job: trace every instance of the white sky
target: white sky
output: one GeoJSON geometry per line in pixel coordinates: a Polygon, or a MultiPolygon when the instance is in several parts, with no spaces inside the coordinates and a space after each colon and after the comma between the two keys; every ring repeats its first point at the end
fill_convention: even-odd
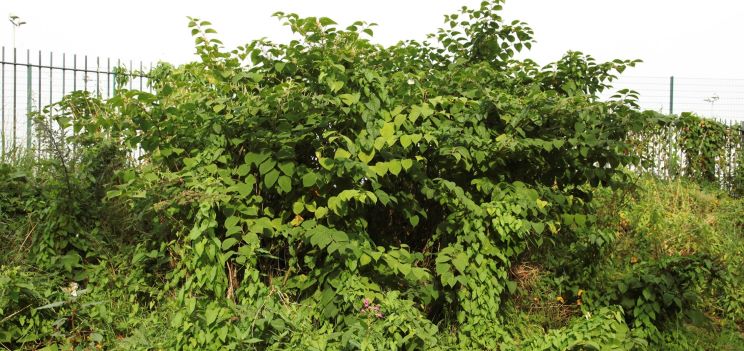
{"type": "MultiPolygon", "coordinates": [[[[246,43],[252,39],[266,37],[279,41],[289,38],[289,31],[270,15],[276,11],[294,12],[307,16],[328,16],[343,25],[359,20],[378,23],[374,40],[383,44],[391,44],[403,39],[422,39],[441,25],[444,14],[454,12],[462,5],[478,6],[479,0],[381,0],[369,1],[333,0],[305,1],[275,0],[271,1],[183,0],[179,1],[151,0],[108,1],[104,0],[0,0],[0,15],[16,14],[28,23],[17,30],[16,45],[22,49],[62,52],[149,61],[165,60],[174,63],[185,63],[193,58],[193,41],[188,30],[186,16],[192,16],[211,21],[223,42],[229,47],[246,43]]],[[[507,0],[503,15],[507,20],[516,19],[524,20],[533,27],[538,42],[526,56],[542,64],[558,59],[566,50],[580,50],[602,60],[618,58],[641,58],[645,63],[626,73],[631,76],[666,77],[670,76],[730,79],[744,79],[744,1],[714,0],[700,1],[678,0],[507,0]]],[[[0,27],[0,45],[12,47],[12,24],[4,19],[0,27]]],[[[744,105],[744,80],[733,82],[742,85],[742,94],[728,99],[744,105]]]]}

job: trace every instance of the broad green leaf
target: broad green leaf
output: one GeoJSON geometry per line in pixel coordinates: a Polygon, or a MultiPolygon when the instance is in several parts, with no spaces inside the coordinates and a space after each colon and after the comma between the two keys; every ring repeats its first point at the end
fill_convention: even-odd
{"type": "Polygon", "coordinates": [[[222,241],[222,249],[223,251],[227,251],[231,249],[234,245],[238,243],[238,240],[234,238],[228,238],[222,241]]]}
{"type": "Polygon", "coordinates": [[[294,174],[295,166],[293,162],[283,162],[278,165],[278,167],[282,172],[283,173],[288,176],[292,176],[294,174]]]}
{"type": "Polygon", "coordinates": [[[409,221],[412,226],[415,227],[418,225],[419,221],[420,220],[418,215],[413,215],[409,217],[409,221]]]}
{"type": "Polygon", "coordinates": [[[394,134],[395,133],[394,124],[390,122],[386,122],[380,131],[381,136],[386,140],[390,139],[394,134]]]}
{"type": "Polygon", "coordinates": [[[286,176],[283,176],[279,177],[278,182],[279,187],[283,192],[288,193],[291,191],[291,178],[290,178],[286,176]]]}
{"type": "Polygon", "coordinates": [[[224,225],[227,228],[236,226],[240,219],[236,216],[230,216],[225,220],[224,225]]]}
{"type": "Polygon", "coordinates": [[[248,175],[250,176],[246,177],[244,182],[239,182],[241,183],[236,184],[236,187],[238,192],[241,196],[246,197],[250,195],[253,191],[254,190],[253,188],[255,184],[255,177],[252,175],[248,175]]]}
{"type": "Polygon", "coordinates": [[[303,187],[307,188],[315,185],[317,181],[317,175],[313,172],[309,172],[302,177],[303,187]]]}
{"type": "Polygon", "coordinates": [[[545,228],[545,224],[541,222],[535,222],[531,223],[532,228],[534,229],[537,234],[541,234],[544,230],[545,228]]]}
{"type": "Polygon", "coordinates": [[[280,174],[280,172],[275,169],[272,169],[271,171],[264,176],[264,183],[267,188],[272,188],[278,179],[280,174]]]}
{"type": "Polygon", "coordinates": [[[262,176],[274,168],[276,164],[276,161],[270,159],[265,161],[259,166],[259,171],[262,176]]]}
{"type": "Polygon", "coordinates": [[[194,250],[197,256],[201,256],[204,252],[205,246],[205,242],[203,238],[202,240],[197,242],[194,246],[194,250]]]}
{"type": "Polygon", "coordinates": [[[324,207],[318,207],[315,212],[315,217],[318,218],[322,218],[326,216],[328,212],[328,208],[324,207]]]}
{"type": "Polygon", "coordinates": [[[331,19],[327,17],[320,17],[318,20],[321,25],[325,27],[331,25],[336,25],[337,23],[331,19]]]}
{"type": "Polygon", "coordinates": [[[205,314],[207,325],[210,325],[215,322],[218,316],[220,311],[218,307],[210,306],[208,306],[205,312],[205,314]]]}
{"type": "Polygon", "coordinates": [[[338,159],[339,160],[344,159],[348,159],[351,155],[349,152],[344,149],[340,148],[339,148],[335,150],[334,159],[338,159]]]}
{"type": "Polygon", "coordinates": [[[334,163],[333,159],[325,158],[319,158],[318,160],[320,165],[326,170],[330,170],[334,167],[334,163]]]}
{"type": "Polygon", "coordinates": [[[293,204],[293,213],[296,214],[301,214],[305,208],[304,203],[298,201],[293,204]]]}
{"type": "Polygon", "coordinates": [[[466,268],[468,264],[468,257],[466,253],[462,252],[461,252],[456,255],[456,256],[452,258],[452,263],[453,265],[459,272],[464,274],[466,268]]]}
{"type": "Polygon", "coordinates": [[[257,165],[257,166],[264,162],[269,156],[268,154],[262,153],[247,153],[244,158],[245,163],[250,166],[253,165],[257,165]]]}
{"type": "Polygon", "coordinates": [[[359,93],[356,93],[352,94],[343,94],[339,95],[339,98],[348,106],[350,106],[358,102],[360,98],[360,94],[359,93]]]}
{"type": "Polygon", "coordinates": [[[334,230],[331,235],[332,240],[338,242],[346,242],[349,240],[348,235],[344,232],[336,230],[334,230]]]}
{"type": "Polygon", "coordinates": [[[344,85],[344,83],[340,81],[332,80],[330,80],[328,84],[330,88],[332,93],[338,92],[344,85]]]}
{"type": "Polygon", "coordinates": [[[411,109],[410,113],[408,115],[408,119],[413,123],[415,123],[419,117],[421,113],[420,114],[420,110],[417,106],[413,106],[411,109]]]}
{"type": "Polygon", "coordinates": [[[408,135],[402,135],[399,139],[399,140],[401,144],[404,148],[408,148],[411,145],[412,141],[410,136],[408,135]]]}
{"type": "Polygon", "coordinates": [[[365,254],[361,254],[363,255],[359,258],[359,262],[361,266],[365,266],[369,264],[370,263],[372,259],[369,255],[365,254]]]}
{"type": "Polygon", "coordinates": [[[374,148],[378,151],[383,150],[381,149],[385,146],[386,140],[386,139],[382,137],[379,137],[375,139],[374,144],[374,148]]]}
{"type": "Polygon", "coordinates": [[[363,163],[367,164],[373,159],[375,155],[375,151],[373,150],[368,154],[361,151],[358,153],[358,157],[363,163]]]}
{"type": "Polygon", "coordinates": [[[387,163],[389,172],[397,176],[400,172],[402,168],[400,160],[392,160],[387,163]]]}
{"type": "Polygon", "coordinates": [[[250,166],[247,164],[241,164],[237,169],[235,173],[239,176],[242,177],[246,175],[250,172],[250,166]]]}
{"type": "Polygon", "coordinates": [[[426,117],[433,115],[434,111],[434,109],[433,111],[428,103],[423,103],[420,110],[421,116],[426,117]]]}
{"type": "Polygon", "coordinates": [[[574,217],[574,219],[575,223],[579,226],[584,226],[586,223],[586,219],[587,219],[586,215],[580,214],[576,214],[574,217]]]}
{"type": "Polygon", "coordinates": [[[376,173],[376,174],[380,176],[384,176],[388,171],[388,166],[387,162],[379,162],[370,168],[376,173]]]}

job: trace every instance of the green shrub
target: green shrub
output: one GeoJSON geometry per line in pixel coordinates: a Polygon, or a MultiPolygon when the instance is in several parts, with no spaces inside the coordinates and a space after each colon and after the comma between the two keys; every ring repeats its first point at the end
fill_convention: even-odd
{"type": "Polygon", "coordinates": [[[48,303],[49,299],[53,294],[54,285],[59,281],[55,277],[26,272],[16,268],[0,266],[0,316],[4,316],[0,320],[0,346],[18,348],[23,344],[37,345],[53,333],[55,317],[37,308],[48,303]]]}
{"type": "MultiPolygon", "coordinates": [[[[38,177],[45,180],[33,218],[43,225],[34,231],[30,261],[57,275],[40,310],[47,315],[37,341],[55,345],[133,349],[362,349],[511,349],[589,348],[604,344],[625,349],[644,346],[639,333],[623,323],[623,312],[612,305],[636,298],[625,314],[633,326],[655,326],[680,310],[675,298],[686,303],[692,287],[711,266],[696,257],[662,259],[637,266],[644,279],[636,285],[627,275],[628,288],[603,301],[597,298],[582,311],[596,313],[575,319],[577,308],[541,341],[536,337],[523,342],[511,324],[515,309],[512,299],[524,291],[511,270],[516,264],[541,258],[554,287],[570,303],[580,302],[581,290],[597,279],[620,237],[606,227],[594,201],[596,187],[625,188],[634,178],[623,168],[641,161],[629,151],[628,136],[655,122],[636,112],[636,93],[624,90],[606,103],[597,97],[618,74],[638,61],[599,62],[576,51],[545,67],[513,58],[517,52],[532,45],[532,30],[520,21],[504,22],[499,14],[502,1],[486,1],[478,8],[446,16],[446,25],[426,43],[407,41],[387,48],[370,43],[371,25],[359,21],[345,28],[324,17],[302,18],[293,14],[276,14],[298,37],[282,45],[261,39],[227,52],[207,21],[189,20],[201,61],[175,67],[163,63],[150,73],[155,94],[122,89],[106,103],[84,93],[74,93],[37,116],[47,159],[38,165],[38,177]],[[73,282],[86,292],[79,297],[59,292],[73,282]],[[53,125],[73,128],[72,136],[53,125]]],[[[39,344],[27,345],[10,335],[7,345],[34,348],[39,344]]],[[[617,280],[603,280],[610,291],[617,280]]]]}
{"type": "Polygon", "coordinates": [[[628,312],[626,316],[630,324],[636,327],[656,328],[663,327],[666,322],[678,320],[681,313],[693,311],[699,302],[699,291],[709,287],[712,281],[720,279],[720,268],[708,257],[701,255],[697,256],[679,256],[663,257],[657,260],[648,262],[641,262],[634,266],[628,274],[617,282],[615,286],[602,292],[603,298],[620,305],[628,312]]]}
{"type": "Polygon", "coordinates": [[[613,306],[599,309],[595,314],[587,313],[566,327],[551,331],[545,335],[540,335],[526,341],[519,349],[527,350],[632,350],[645,349],[649,344],[633,332],[625,323],[622,307],[613,306]]]}
{"type": "MultiPolygon", "coordinates": [[[[164,230],[172,267],[164,287],[188,313],[173,321],[187,332],[171,347],[211,348],[231,337],[223,318],[228,318],[231,300],[247,305],[269,299],[275,288],[312,307],[307,313],[314,324],[334,326],[332,334],[345,330],[357,333],[340,339],[361,344],[360,333],[381,324],[380,337],[390,348],[432,348],[435,323],[457,331],[460,347],[495,348],[506,335],[500,308],[504,297],[516,292],[507,272],[515,258],[559,233],[571,233],[592,225],[586,204],[591,199],[583,184],[622,184],[625,180],[617,167],[638,161],[626,151],[625,136],[645,125],[634,110],[635,96],[627,90],[607,104],[596,99],[615,75],[637,61],[596,62],[590,57],[574,51],[548,67],[512,60],[514,53],[532,44],[532,31],[522,22],[502,23],[499,0],[446,17],[451,27],[433,35],[437,45],[409,42],[386,48],[369,43],[370,26],[360,21],[344,29],[328,18],[302,18],[292,14],[275,14],[300,38],[285,45],[258,40],[226,53],[206,21],[191,20],[200,61],[177,68],[162,64],[151,75],[156,94],[123,90],[99,109],[87,109],[71,118],[84,121],[81,136],[104,136],[131,148],[142,147],[142,166],[120,173],[121,184],[109,187],[107,199],[126,202],[151,223],[158,223],[164,230]],[[361,329],[357,315],[361,298],[389,302],[389,295],[401,300],[399,308],[375,324],[361,329]]],[[[254,334],[260,339],[277,341],[284,329],[272,327],[273,335],[254,334]]]]}

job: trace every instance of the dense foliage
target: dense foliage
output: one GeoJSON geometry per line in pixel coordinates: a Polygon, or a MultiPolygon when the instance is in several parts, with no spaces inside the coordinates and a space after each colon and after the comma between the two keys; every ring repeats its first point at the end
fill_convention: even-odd
{"type": "Polygon", "coordinates": [[[702,118],[691,113],[684,112],[678,116],[662,116],[647,110],[646,115],[657,115],[657,123],[640,133],[634,134],[631,138],[634,152],[643,158],[648,159],[644,169],[656,175],[671,179],[682,177],[698,182],[716,184],[737,196],[741,196],[744,192],[744,142],[744,124],[734,124],[728,125],[718,121],[702,118]]]}
{"type": "MultiPolygon", "coordinates": [[[[178,67],[162,64],[150,74],[155,93],[123,90],[106,103],[79,92],[48,108],[37,118],[47,160],[24,172],[24,167],[0,167],[0,220],[3,238],[15,248],[0,259],[0,344],[30,350],[42,345],[134,349],[359,349],[363,350],[412,349],[632,349],[671,344],[663,332],[677,329],[709,289],[737,289],[740,277],[730,276],[712,252],[659,255],[637,264],[612,260],[618,238],[614,216],[601,210],[622,205],[614,198],[635,180],[623,167],[640,163],[626,140],[657,120],[636,112],[635,93],[623,90],[608,103],[597,99],[617,74],[638,61],[598,62],[576,51],[545,67],[513,56],[533,44],[532,30],[520,21],[503,22],[498,0],[445,17],[446,27],[431,36],[431,42],[406,41],[387,48],[371,43],[372,25],[359,21],[343,29],[330,19],[276,14],[297,36],[283,45],[261,39],[227,52],[206,21],[190,20],[200,61],[178,67]],[[557,311],[547,324],[529,321],[535,316],[548,316],[557,311]],[[523,275],[531,265],[540,273],[523,275]],[[541,288],[547,296],[531,297],[541,288]]],[[[741,306],[732,301],[722,318],[741,323],[741,306]]]]}

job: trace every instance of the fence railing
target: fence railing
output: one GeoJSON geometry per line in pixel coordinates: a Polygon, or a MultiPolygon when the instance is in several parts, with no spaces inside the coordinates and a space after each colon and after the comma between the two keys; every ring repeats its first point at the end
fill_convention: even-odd
{"type": "Polygon", "coordinates": [[[85,55],[44,53],[30,50],[20,51],[14,48],[10,49],[2,46],[0,57],[0,160],[5,159],[6,155],[20,149],[31,149],[34,144],[34,128],[31,118],[33,112],[41,111],[44,106],[57,102],[64,96],[73,91],[84,90],[103,98],[112,97],[117,88],[117,75],[126,74],[128,89],[150,90],[146,73],[152,68],[152,64],[145,65],[142,61],[124,61],[117,59],[94,57],[85,55]]]}
{"type": "MultiPolygon", "coordinates": [[[[22,51],[1,47],[0,60],[0,162],[4,161],[12,154],[21,149],[41,149],[41,145],[36,145],[34,126],[31,119],[34,112],[41,111],[44,106],[55,103],[71,92],[84,90],[105,99],[114,95],[120,81],[126,81],[124,88],[152,91],[146,73],[152,69],[152,64],[145,66],[143,62],[115,60],[88,56],[22,51]]],[[[682,79],[672,79],[668,77],[631,77],[622,78],[614,84],[618,87],[627,87],[639,91],[641,108],[664,113],[690,111],[709,118],[724,112],[728,119],[719,121],[727,126],[726,142],[722,146],[721,153],[714,158],[713,175],[723,188],[730,189],[734,186],[734,173],[739,165],[744,144],[744,80],[682,79]]],[[[651,162],[649,167],[637,169],[664,178],[691,176],[690,151],[680,147],[680,131],[671,125],[634,136],[637,153],[651,162]]]]}
{"type": "Polygon", "coordinates": [[[744,79],[696,78],[672,76],[642,76],[620,75],[619,79],[611,83],[617,88],[607,92],[607,96],[612,95],[616,89],[627,88],[637,91],[640,95],[639,104],[642,110],[650,110],[669,115],[684,112],[693,112],[698,115],[713,119],[744,121],[744,79]]]}
{"type": "Polygon", "coordinates": [[[666,125],[662,125],[631,137],[631,143],[635,146],[633,152],[647,161],[645,166],[636,167],[635,171],[651,174],[663,179],[673,179],[681,177],[685,177],[719,184],[722,189],[729,190],[744,190],[744,184],[738,184],[741,170],[744,150],[744,122],[729,120],[695,119],[702,123],[717,124],[708,128],[704,126],[699,129],[700,133],[695,133],[696,139],[690,140],[691,134],[688,127],[676,120],[666,125]]]}

